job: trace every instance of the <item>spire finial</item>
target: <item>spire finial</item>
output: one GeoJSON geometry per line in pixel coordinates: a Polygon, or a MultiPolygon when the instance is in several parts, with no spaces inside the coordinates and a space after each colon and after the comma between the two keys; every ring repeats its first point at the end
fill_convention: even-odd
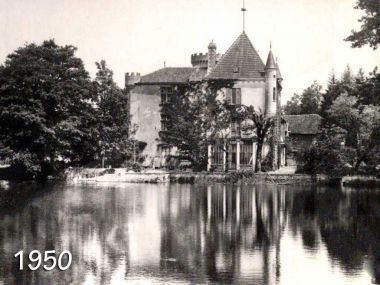
{"type": "Polygon", "coordinates": [[[243,8],[241,10],[243,13],[243,32],[245,32],[245,12],[247,11],[245,7],[245,0],[243,0],[243,8]]]}
{"type": "Polygon", "coordinates": [[[270,51],[272,48],[272,41],[270,39],[270,51]]]}

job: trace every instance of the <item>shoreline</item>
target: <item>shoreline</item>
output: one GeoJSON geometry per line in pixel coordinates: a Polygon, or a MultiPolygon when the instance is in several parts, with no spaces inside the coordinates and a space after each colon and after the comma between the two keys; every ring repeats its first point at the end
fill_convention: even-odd
{"type": "Polygon", "coordinates": [[[159,170],[154,170],[143,172],[129,172],[123,168],[111,169],[89,168],[66,169],[66,182],[70,183],[87,182],[94,182],[141,183],[234,183],[241,182],[249,184],[268,184],[289,185],[293,184],[302,185],[336,185],[347,186],[380,187],[380,178],[369,175],[358,175],[338,177],[332,177],[322,174],[311,175],[309,174],[286,174],[268,173],[264,172],[260,173],[254,173],[251,171],[243,171],[223,173],[191,172],[174,172],[159,170]]]}

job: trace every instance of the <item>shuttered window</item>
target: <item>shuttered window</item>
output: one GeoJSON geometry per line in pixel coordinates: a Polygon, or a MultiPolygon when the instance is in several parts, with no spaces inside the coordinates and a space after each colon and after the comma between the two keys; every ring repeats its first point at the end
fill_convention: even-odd
{"type": "Polygon", "coordinates": [[[226,97],[227,103],[233,105],[240,105],[241,103],[241,89],[239,88],[233,88],[231,89],[227,89],[226,97]]]}

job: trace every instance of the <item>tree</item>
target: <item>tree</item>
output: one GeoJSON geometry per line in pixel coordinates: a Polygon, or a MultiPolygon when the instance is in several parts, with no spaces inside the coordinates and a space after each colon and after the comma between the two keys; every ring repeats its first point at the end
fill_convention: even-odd
{"type": "Polygon", "coordinates": [[[323,87],[316,82],[315,81],[312,85],[305,89],[301,95],[297,94],[294,94],[290,101],[288,101],[284,109],[285,113],[289,115],[308,114],[315,114],[320,112],[320,108],[322,96],[321,89],[323,87]]]}
{"type": "Polygon", "coordinates": [[[28,44],[18,49],[7,57],[4,65],[0,67],[0,144],[2,157],[7,159],[15,166],[22,166],[30,177],[45,176],[61,165],[76,165],[85,163],[93,159],[93,151],[94,139],[92,134],[95,124],[92,107],[90,102],[93,98],[93,88],[88,74],[81,59],[75,57],[76,48],[72,46],[59,46],[52,40],[47,40],[40,45],[28,44]]]}
{"type": "Polygon", "coordinates": [[[304,90],[302,94],[301,101],[301,113],[304,114],[316,114],[320,112],[320,108],[322,95],[321,92],[322,86],[320,85],[315,81],[312,85],[304,90]]]}
{"type": "Polygon", "coordinates": [[[341,90],[339,82],[334,71],[335,70],[333,70],[330,75],[328,81],[327,88],[325,92],[322,96],[323,98],[321,105],[321,115],[326,118],[326,113],[327,111],[331,106],[334,100],[341,94],[341,90]]]}
{"type": "MultiPolygon", "coordinates": [[[[180,156],[191,161],[194,170],[201,170],[206,169],[208,153],[207,148],[211,141],[219,140],[223,140],[224,136],[224,131],[229,127],[231,120],[231,113],[223,102],[217,98],[223,88],[233,86],[231,81],[212,80],[204,82],[189,83],[185,85],[179,85],[175,87],[175,94],[170,99],[170,104],[163,104],[162,111],[167,120],[165,121],[166,129],[160,133],[161,140],[171,146],[177,147],[180,156]]],[[[225,147],[223,150],[228,151],[225,147]]]]}
{"type": "Polygon", "coordinates": [[[256,157],[255,168],[255,172],[261,172],[262,170],[263,152],[263,148],[264,144],[268,139],[270,132],[273,128],[275,121],[275,117],[270,117],[266,116],[263,112],[257,112],[252,105],[248,107],[244,107],[243,112],[241,112],[241,118],[246,121],[243,128],[245,132],[246,131],[256,135],[257,141],[256,157]]]}
{"type": "Polygon", "coordinates": [[[359,9],[364,11],[365,15],[361,17],[358,21],[362,23],[360,31],[351,31],[351,35],[344,40],[351,42],[354,48],[363,46],[367,44],[375,50],[378,46],[380,42],[380,2],[376,0],[358,0],[356,6],[353,8],[359,9]]]}
{"type": "Polygon", "coordinates": [[[101,158],[103,168],[106,162],[115,166],[119,165],[132,155],[132,150],[133,142],[129,140],[130,126],[130,120],[128,94],[117,86],[113,79],[113,72],[107,66],[105,61],[101,60],[100,62],[96,62],[97,69],[98,69],[94,83],[95,83],[97,110],[97,138],[98,142],[97,147],[97,156],[101,158]]]}
{"type": "Polygon", "coordinates": [[[367,77],[363,74],[359,74],[356,78],[356,95],[359,99],[359,103],[365,105],[380,105],[380,73],[378,73],[377,66],[372,72],[371,71],[367,77]]]}
{"type": "Polygon", "coordinates": [[[290,100],[291,101],[287,101],[287,103],[284,108],[284,113],[290,115],[297,115],[302,113],[301,108],[301,97],[300,95],[295,93],[290,100]]]}
{"type": "Polygon", "coordinates": [[[379,107],[371,105],[360,105],[357,98],[346,94],[341,94],[334,102],[328,112],[328,119],[340,127],[346,130],[351,137],[349,138],[356,150],[356,156],[355,169],[358,169],[362,161],[366,160],[370,152],[378,145],[380,134],[379,135],[380,117],[379,107]]]}
{"type": "Polygon", "coordinates": [[[359,79],[365,75],[360,71],[356,77],[354,75],[349,65],[348,64],[342,75],[338,80],[333,70],[330,76],[328,82],[327,89],[323,95],[322,94],[321,115],[324,117],[328,116],[326,112],[331,108],[332,103],[343,93],[353,96],[357,96],[358,91],[357,84],[359,79]]]}

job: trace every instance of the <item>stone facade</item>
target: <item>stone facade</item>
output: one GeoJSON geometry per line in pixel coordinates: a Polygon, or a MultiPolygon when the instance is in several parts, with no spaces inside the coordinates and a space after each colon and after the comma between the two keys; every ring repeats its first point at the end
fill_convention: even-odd
{"type": "MultiPolygon", "coordinates": [[[[185,84],[192,81],[223,80],[234,80],[234,87],[223,91],[221,100],[228,100],[232,104],[241,104],[254,107],[256,111],[264,113],[268,116],[278,116],[278,110],[280,105],[282,76],[271,50],[268,55],[268,59],[265,65],[251,43],[244,31],[223,55],[217,53],[217,45],[212,41],[208,47],[208,54],[191,54],[192,67],[167,67],[143,76],[137,73],[126,74],[126,87],[129,91],[130,99],[131,121],[138,126],[135,139],[148,143],[142,154],[145,159],[145,166],[158,167],[165,166],[166,158],[171,154],[175,154],[175,149],[167,147],[159,138],[159,133],[165,131],[165,114],[161,114],[161,108],[173,87],[180,84],[185,84]]],[[[255,167],[256,141],[255,135],[245,136],[236,130],[241,122],[231,122],[230,136],[227,141],[228,151],[221,154],[217,145],[209,145],[209,162],[208,169],[216,168],[236,170],[255,167]]],[[[276,137],[275,164],[277,169],[284,159],[277,159],[283,152],[279,145],[280,139],[276,137]]],[[[265,144],[264,155],[269,152],[271,146],[265,144]]],[[[279,132],[274,132],[274,136],[279,136],[279,132]]]]}

